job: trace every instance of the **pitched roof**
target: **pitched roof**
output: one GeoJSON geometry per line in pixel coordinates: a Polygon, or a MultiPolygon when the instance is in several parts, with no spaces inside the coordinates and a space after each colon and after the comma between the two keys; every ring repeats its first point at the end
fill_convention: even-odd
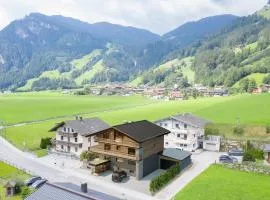
{"type": "Polygon", "coordinates": [[[206,124],[211,123],[211,122],[202,118],[196,116],[189,113],[184,113],[186,114],[172,116],[171,118],[176,120],[179,121],[183,122],[187,124],[189,124],[196,127],[203,128],[206,124]]]}
{"type": "Polygon", "coordinates": [[[44,185],[25,199],[26,200],[104,200],[102,199],[111,200],[117,200],[119,199],[112,196],[106,195],[106,194],[91,190],[88,190],[88,193],[83,193],[80,191],[80,187],[70,183],[66,183],[56,184],[47,183],[44,185]]]}
{"type": "Polygon", "coordinates": [[[58,124],[48,131],[56,131],[58,128],[63,126],[68,127],[74,129],[74,131],[81,135],[86,136],[92,135],[93,134],[104,130],[110,128],[110,125],[109,125],[100,119],[98,118],[89,118],[85,119],[82,119],[70,120],[62,122],[58,124]]]}
{"type": "Polygon", "coordinates": [[[127,135],[131,138],[140,143],[153,138],[164,135],[170,133],[170,131],[157,125],[146,120],[142,120],[142,121],[133,122],[120,125],[117,125],[112,128],[114,128],[119,131],[127,135]]]}
{"type": "Polygon", "coordinates": [[[163,156],[175,159],[181,161],[188,157],[192,155],[190,152],[179,150],[181,149],[171,148],[166,148],[168,149],[164,149],[162,153],[162,157],[163,156]]]}
{"type": "Polygon", "coordinates": [[[264,147],[264,152],[270,152],[270,144],[265,144],[264,147]]]}

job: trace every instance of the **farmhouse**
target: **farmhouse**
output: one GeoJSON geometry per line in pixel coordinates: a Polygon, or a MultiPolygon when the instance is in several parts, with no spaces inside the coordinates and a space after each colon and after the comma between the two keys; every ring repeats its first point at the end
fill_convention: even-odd
{"type": "Polygon", "coordinates": [[[95,144],[93,136],[96,132],[99,132],[109,128],[110,126],[103,121],[97,118],[94,118],[84,119],[81,117],[76,117],[76,119],[62,122],[55,125],[50,131],[55,132],[56,132],[56,145],[55,150],[59,152],[61,152],[70,153],[75,155],[78,156],[84,151],[89,150],[90,146],[94,145],[95,144]]]}
{"type": "Polygon", "coordinates": [[[164,136],[164,147],[167,148],[177,148],[183,150],[189,151],[193,151],[200,147],[202,148],[203,144],[204,128],[206,124],[207,124],[211,122],[188,113],[180,115],[172,116],[171,117],[156,121],[155,123],[160,126],[169,130],[172,132],[164,136]]]}

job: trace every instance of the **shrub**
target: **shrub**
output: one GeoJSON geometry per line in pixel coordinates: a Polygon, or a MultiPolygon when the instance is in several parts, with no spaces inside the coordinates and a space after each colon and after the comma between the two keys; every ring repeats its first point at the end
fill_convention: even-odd
{"type": "Polygon", "coordinates": [[[246,148],[244,154],[243,161],[250,161],[254,162],[257,160],[255,159],[262,160],[264,159],[264,151],[260,149],[254,147],[248,139],[246,146],[246,148]]]}
{"type": "Polygon", "coordinates": [[[245,130],[241,127],[236,126],[236,127],[233,128],[233,133],[236,135],[243,135],[244,131],[245,130]]]}
{"type": "Polygon", "coordinates": [[[50,146],[52,145],[51,139],[53,138],[42,138],[40,143],[40,147],[41,149],[45,149],[50,146]]]}
{"type": "Polygon", "coordinates": [[[269,134],[270,132],[270,125],[267,125],[266,128],[266,133],[269,134]]]}
{"type": "Polygon", "coordinates": [[[220,132],[218,128],[214,128],[214,127],[207,126],[205,129],[205,133],[206,137],[208,135],[220,135],[220,132]]]}
{"type": "Polygon", "coordinates": [[[85,151],[80,154],[80,159],[81,161],[86,160],[88,160],[89,161],[94,159],[98,156],[96,154],[90,151],[85,151]]]}
{"type": "Polygon", "coordinates": [[[181,170],[179,165],[176,165],[172,167],[168,169],[168,170],[157,177],[151,180],[149,188],[150,191],[154,193],[158,191],[166,185],[179,174],[181,170]]]}
{"type": "Polygon", "coordinates": [[[252,154],[251,151],[247,151],[244,153],[243,160],[244,161],[246,161],[255,162],[256,160],[252,154]]]}
{"type": "Polygon", "coordinates": [[[26,186],[22,188],[22,192],[21,195],[22,199],[24,199],[30,195],[31,193],[31,189],[30,191],[29,187],[26,187],[26,186]]]}

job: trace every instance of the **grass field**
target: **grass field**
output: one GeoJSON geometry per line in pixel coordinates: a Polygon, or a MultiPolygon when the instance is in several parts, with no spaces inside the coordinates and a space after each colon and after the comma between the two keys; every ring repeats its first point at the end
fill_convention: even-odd
{"type": "MultiPolygon", "coordinates": [[[[0,178],[6,180],[14,180],[25,181],[28,177],[29,179],[29,175],[20,170],[19,170],[16,168],[6,164],[0,161],[0,178]]],[[[10,198],[6,198],[5,195],[5,191],[3,187],[3,183],[0,182],[0,199],[18,200],[22,198],[19,196],[15,196],[10,198]]]]}
{"type": "Polygon", "coordinates": [[[108,97],[100,96],[83,96],[65,95],[55,92],[35,92],[31,93],[21,93],[6,95],[0,95],[0,120],[2,120],[7,124],[23,122],[28,121],[45,119],[58,116],[74,115],[80,113],[84,113],[102,111],[106,110],[126,107],[130,107],[147,103],[151,102],[151,101],[139,96],[125,97],[118,97],[112,96],[108,97]]]}
{"type": "Polygon", "coordinates": [[[256,82],[257,86],[258,86],[262,85],[263,81],[263,80],[267,75],[268,74],[260,73],[254,73],[252,74],[251,74],[243,78],[239,81],[234,84],[233,87],[234,88],[240,87],[239,86],[239,82],[243,79],[254,79],[256,82]]]}
{"type": "MultiPolygon", "coordinates": [[[[257,130],[264,130],[265,125],[270,123],[270,94],[254,95],[244,94],[246,95],[241,95],[225,97],[205,98],[195,100],[162,102],[158,101],[148,105],[132,106],[132,104],[145,102],[145,100],[138,97],[132,97],[128,100],[137,100],[127,103],[125,99],[124,101],[129,108],[117,109],[118,110],[102,111],[107,107],[104,105],[95,112],[91,114],[83,115],[85,117],[99,117],[112,125],[122,123],[126,121],[132,121],[145,119],[153,121],[179,113],[190,112],[212,121],[221,127],[221,133],[225,135],[231,135],[232,126],[235,124],[237,119],[242,124],[254,125],[260,128],[255,130],[245,136],[255,138],[256,135],[267,140],[270,137],[265,134],[258,134],[257,130]]],[[[47,132],[55,123],[63,121],[68,118],[61,118],[59,119],[53,119],[48,121],[8,128],[2,134],[10,141],[17,146],[22,149],[26,147],[31,150],[37,150],[39,147],[41,137],[51,137],[55,134],[47,132]]],[[[89,99],[93,98],[97,100],[104,98],[103,101],[107,102],[111,99],[123,101],[124,97],[85,97],[88,101],[83,98],[82,101],[91,102],[89,99]]],[[[50,111],[50,114],[56,116],[64,111],[60,110],[50,111]]],[[[31,112],[33,116],[37,116],[42,117],[35,112],[42,112],[39,110],[32,110],[31,112]]],[[[120,105],[111,103],[111,108],[120,105]]],[[[76,106],[73,104],[73,112],[76,112],[76,106]]],[[[83,106],[79,104],[79,109],[83,109],[83,106]]],[[[95,102],[96,105],[103,105],[98,102],[95,102]]],[[[68,106],[66,106],[67,110],[69,111],[68,106]]],[[[63,101],[59,101],[60,105],[63,101]]]]}
{"type": "Polygon", "coordinates": [[[268,200],[270,195],[270,176],[262,175],[258,175],[253,173],[249,173],[237,171],[225,168],[221,166],[213,165],[196,178],[181,191],[176,195],[175,200],[268,200]]]}

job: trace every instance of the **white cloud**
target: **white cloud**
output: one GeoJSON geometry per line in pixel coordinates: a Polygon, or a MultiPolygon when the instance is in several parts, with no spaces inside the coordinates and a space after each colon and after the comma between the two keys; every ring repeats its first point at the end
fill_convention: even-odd
{"type": "Polygon", "coordinates": [[[32,12],[39,12],[50,15],[58,14],[75,18],[92,23],[101,21],[105,21],[118,24],[134,26],[147,29],[160,34],[164,33],[188,21],[195,20],[212,15],[223,14],[248,15],[263,7],[266,4],[267,0],[105,0],[102,1],[98,0],[7,0],[0,0],[0,29],[5,26],[13,20],[20,18],[32,12]]]}

